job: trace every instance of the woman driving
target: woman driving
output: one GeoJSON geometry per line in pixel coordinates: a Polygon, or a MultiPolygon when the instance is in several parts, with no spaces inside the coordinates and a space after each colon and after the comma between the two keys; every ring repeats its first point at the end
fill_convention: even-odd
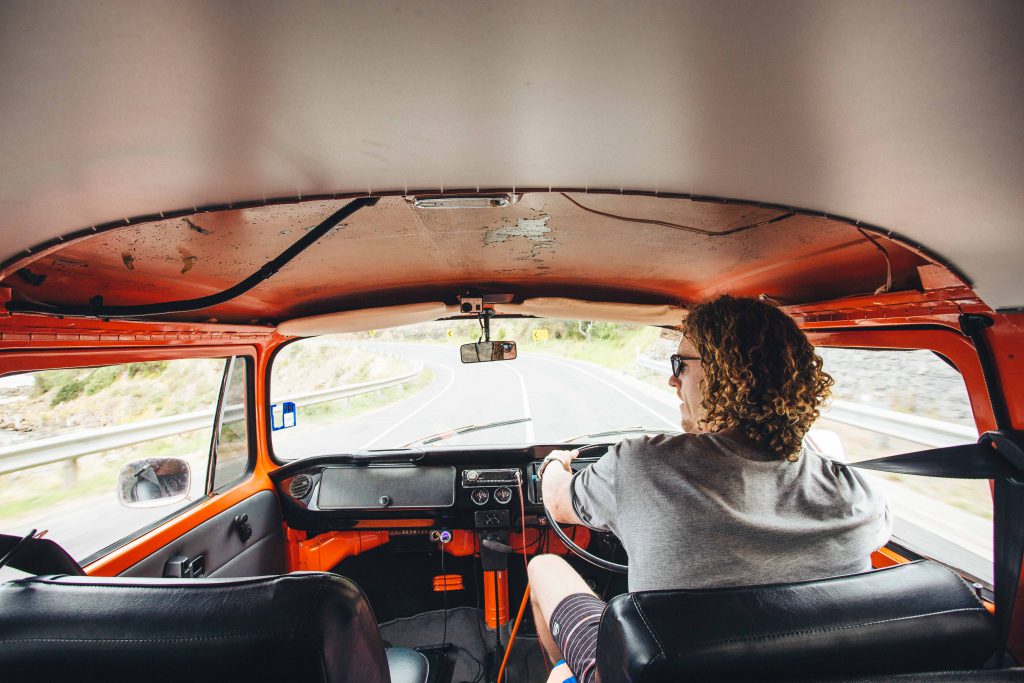
{"type": "MultiPolygon", "coordinates": [[[[554,451],[541,467],[543,498],[556,521],[615,533],[629,555],[629,591],[786,583],[855,573],[870,570],[870,554],[887,542],[892,526],[884,499],[859,474],[816,451],[804,438],[828,396],[832,381],[802,330],[782,311],[761,301],[727,296],[694,307],[687,316],[669,382],[679,396],[683,433],[622,441],[588,468],[573,474],[570,465],[577,452],[554,451]]],[[[553,662],[563,658],[548,680],[563,681],[575,674],[581,682],[593,680],[598,626],[605,605],[568,563],[556,555],[541,555],[528,564],[532,603],[538,634],[553,662]]]]}

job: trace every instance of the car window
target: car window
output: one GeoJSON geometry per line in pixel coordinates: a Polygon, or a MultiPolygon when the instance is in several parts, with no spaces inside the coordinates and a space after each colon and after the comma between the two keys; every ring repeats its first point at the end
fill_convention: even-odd
{"type": "Polygon", "coordinates": [[[232,360],[228,366],[224,383],[224,398],[221,403],[217,442],[215,452],[214,477],[213,488],[217,490],[229,486],[246,473],[250,460],[250,443],[248,437],[248,403],[246,399],[247,375],[247,364],[245,359],[240,357],[232,360]]]}
{"type": "MultiPolygon", "coordinates": [[[[820,348],[825,370],[835,379],[831,404],[814,426],[814,435],[825,449],[838,448],[850,462],[936,447],[973,443],[978,437],[967,390],[960,373],[940,356],[928,350],[885,350],[820,348]]],[[[885,489],[894,518],[894,539],[911,550],[944,562],[990,584],[992,579],[992,499],[988,480],[961,480],[874,472],[867,474],[885,489]]]]}
{"type": "Polygon", "coordinates": [[[224,457],[217,462],[217,483],[237,478],[248,464],[244,403],[246,374],[244,360],[197,358],[30,372],[0,377],[0,533],[23,535],[35,528],[64,547],[78,562],[89,562],[145,528],[180,511],[206,495],[215,412],[223,385],[230,403],[220,436],[224,457]],[[118,499],[118,475],[125,466],[134,466],[135,484],[124,489],[139,505],[129,508],[118,499]],[[189,470],[188,488],[172,499],[165,482],[183,483],[174,459],[184,460],[189,470]],[[242,370],[231,374],[225,386],[225,369],[242,370]]]}
{"type": "Polygon", "coordinates": [[[366,449],[382,449],[406,447],[609,441],[661,431],[680,432],[678,401],[668,389],[669,356],[675,349],[675,341],[663,339],[660,328],[589,321],[499,319],[491,322],[491,340],[515,341],[519,353],[513,361],[462,363],[461,345],[478,341],[482,330],[476,321],[426,323],[384,330],[301,339],[282,347],[272,362],[270,393],[273,450],[276,458],[287,460],[366,449]]]}

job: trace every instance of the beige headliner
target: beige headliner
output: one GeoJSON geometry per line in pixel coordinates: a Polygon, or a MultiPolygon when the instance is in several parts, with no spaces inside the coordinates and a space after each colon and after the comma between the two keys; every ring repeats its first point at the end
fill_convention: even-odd
{"type": "Polygon", "coordinates": [[[725,196],[791,205],[846,215],[897,231],[930,247],[970,276],[986,302],[995,307],[1024,306],[1020,256],[1024,251],[1024,2],[600,2],[333,3],[309,2],[8,2],[0,5],[0,236],[3,260],[45,240],[102,222],[183,207],[298,194],[483,186],[628,188],[725,196]]]}
{"type": "MultiPolygon", "coordinates": [[[[494,305],[495,312],[504,315],[562,319],[576,319],[633,323],[664,326],[674,326],[680,323],[685,314],[685,309],[676,306],[662,305],[625,304],[577,300],[564,298],[536,298],[517,303],[509,303],[494,305]]],[[[289,336],[308,336],[380,329],[436,320],[460,315],[459,307],[438,302],[425,303],[338,312],[288,320],[277,326],[278,333],[289,336]]]]}

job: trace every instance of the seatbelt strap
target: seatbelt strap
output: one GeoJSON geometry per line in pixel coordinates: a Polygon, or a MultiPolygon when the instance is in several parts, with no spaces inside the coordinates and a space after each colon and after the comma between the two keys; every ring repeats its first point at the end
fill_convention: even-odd
{"type": "Polygon", "coordinates": [[[924,450],[849,464],[853,467],[896,473],[935,477],[994,480],[994,570],[996,617],[999,641],[998,653],[1001,660],[1006,649],[1024,556],[1024,431],[1001,430],[984,433],[976,444],[924,450]]]}

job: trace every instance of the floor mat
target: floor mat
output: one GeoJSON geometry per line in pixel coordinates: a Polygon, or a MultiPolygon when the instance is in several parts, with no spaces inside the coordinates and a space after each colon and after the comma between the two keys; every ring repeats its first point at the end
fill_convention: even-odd
{"type": "Polygon", "coordinates": [[[450,653],[450,658],[454,663],[452,683],[479,682],[484,680],[484,664],[489,648],[484,639],[483,618],[481,610],[469,607],[448,609],[447,632],[445,636],[444,611],[432,611],[380,624],[381,635],[388,645],[414,647],[438,645],[442,643],[442,637],[455,646],[450,653]]]}
{"type": "MultiPolygon", "coordinates": [[[[445,636],[444,611],[433,611],[380,624],[380,631],[387,645],[410,647],[425,647],[441,645],[442,637],[453,646],[449,651],[449,657],[454,666],[451,679],[452,683],[482,683],[485,679],[485,664],[488,653],[494,646],[494,632],[487,633],[483,625],[483,613],[478,608],[459,607],[448,610],[447,632],[445,636]]],[[[547,678],[547,671],[537,637],[520,633],[513,644],[508,659],[503,683],[544,683],[547,678]]]]}
{"type": "Polygon", "coordinates": [[[546,665],[537,637],[519,633],[513,643],[506,667],[506,672],[502,683],[545,683],[548,676],[546,665]]]}

